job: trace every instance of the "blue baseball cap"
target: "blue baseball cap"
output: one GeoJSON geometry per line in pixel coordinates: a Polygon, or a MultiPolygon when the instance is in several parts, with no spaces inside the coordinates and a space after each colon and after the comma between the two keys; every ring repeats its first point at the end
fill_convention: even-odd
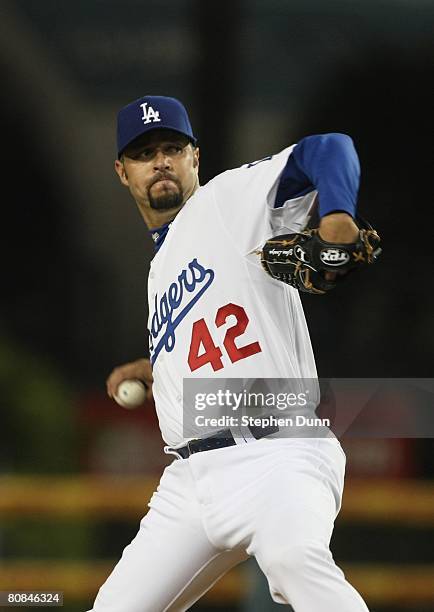
{"type": "Polygon", "coordinates": [[[197,141],[193,134],[192,129],[186,109],[180,101],[172,97],[158,96],[144,96],[125,106],[119,111],[117,119],[117,149],[119,157],[128,145],[141,135],[153,129],[169,129],[185,135],[195,146],[197,141]]]}

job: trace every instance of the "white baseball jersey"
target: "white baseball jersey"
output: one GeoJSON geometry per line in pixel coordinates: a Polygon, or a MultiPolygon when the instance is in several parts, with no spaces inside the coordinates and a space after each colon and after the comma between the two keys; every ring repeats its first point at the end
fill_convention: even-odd
{"type": "Polygon", "coordinates": [[[281,208],[273,208],[280,175],[294,147],[289,147],[274,156],[224,172],[196,191],[175,218],[162,245],[152,261],[148,280],[150,352],[154,378],[153,394],[163,439],[170,447],[183,443],[183,379],[191,377],[316,379],[316,369],[310,340],[298,291],[270,277],[262,268],[258,252],[269,237],[299,231],[306,225],[310,211],[317,195],[316,191],[288,201],[281,208]]]}

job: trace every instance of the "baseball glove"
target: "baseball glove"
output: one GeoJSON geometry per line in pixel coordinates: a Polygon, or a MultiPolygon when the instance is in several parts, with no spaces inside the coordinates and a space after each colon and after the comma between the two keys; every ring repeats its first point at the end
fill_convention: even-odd
{"type": "Polygon", "coordinates": [[[357,218],[359,229],[359,235],[356,242],[347,244],[331,243],[322,240],[317,229],[309,229],[299,233],[281,235],[267,241],[263,247],[261,254],[261,262],[266,272],[274,278],[292,286],[301,291],[316,294],[323,294],[335,287],[337,283],[350,272],[356,269],[375,262],[381,252],[379,245],[380,238],[375,230],[364,220],[357,218]],[[329,272],[335,273],[333,275],[325,274],[329,272]]]}

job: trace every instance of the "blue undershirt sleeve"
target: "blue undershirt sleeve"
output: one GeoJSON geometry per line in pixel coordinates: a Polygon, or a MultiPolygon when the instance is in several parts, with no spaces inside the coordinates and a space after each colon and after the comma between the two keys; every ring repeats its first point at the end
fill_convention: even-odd
{"type": "Polygon", "coordinates": [[[303,196],[316,188],[319,195],[319,213],[320,217],[336,211],[346,212],[354,217],[356,213],[356,203],[360,180],[360,164],[351,138],[347,135],[335,133],[305,137],[295,146],[281,175],[275,201],[275,208],[282,206],[286,200],[303,196]]]}

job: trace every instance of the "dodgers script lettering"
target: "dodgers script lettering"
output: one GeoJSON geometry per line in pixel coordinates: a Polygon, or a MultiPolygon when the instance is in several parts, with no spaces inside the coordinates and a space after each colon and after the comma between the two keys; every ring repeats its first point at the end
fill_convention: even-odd
{"type": "Polygon", "coordinates": [[[149,330],[151,363],[153,364],[163,348],[169,353],[174,349],[176,341],[175,331],[177,327],[211,284],[214,279],[215,274],[213,270],[202,266],[195,257],[178,276],[176,281],[172,283],[159,299],[156,293],[154,303],[154,312],[152,316],[149,330]],[[181,311],[177,312],[187,297],[191,298],[184,305],[181,311]]]}

